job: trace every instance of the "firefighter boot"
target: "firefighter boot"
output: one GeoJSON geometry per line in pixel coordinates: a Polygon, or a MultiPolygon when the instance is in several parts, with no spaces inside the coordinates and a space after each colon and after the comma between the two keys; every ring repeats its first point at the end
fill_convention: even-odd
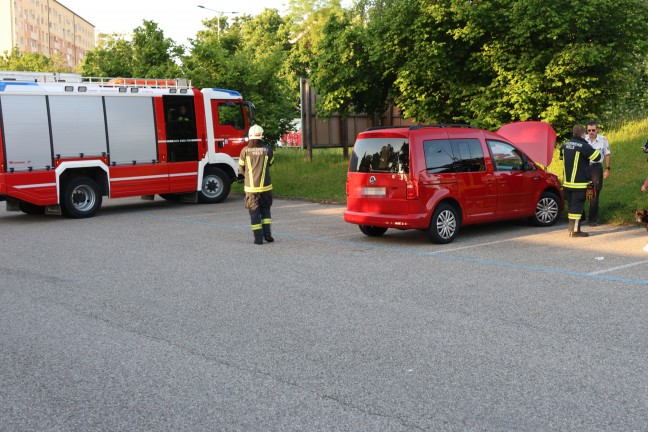
{"type": "Polygon", "coordinates": [[[266,242],[274,242],[274,239],[271,234],[271,229],[269,224],[263,224],[263,232],[264,238],[266,242]]]}
{"type": "Polygon", "coordinates": [[[570,237],[588,237],[589,234],[580,230],[580,220],[571,220],[570,218],[569,223],[569,229],[568,227],[570,237]]]}
{"type": "Polygon", "coordinates": [[[260,229],[255,229],[257,230],[253,230],[254,238],[254,244],[260,245],[263,244],[263,231],[260,229]]]}

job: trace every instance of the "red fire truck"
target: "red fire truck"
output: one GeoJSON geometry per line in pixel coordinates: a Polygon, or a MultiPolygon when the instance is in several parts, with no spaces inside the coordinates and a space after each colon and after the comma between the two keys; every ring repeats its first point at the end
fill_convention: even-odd
{"type": "Polygon", "coordinates": [[[152,200],[155,194],[169,200],[209,203],[221,202],[229,195],[231,184],[238,174],[238,155],[246,143],[247,130],[254,122],[254,106],[235,91],[215,88],[196,89],[183,79],[92,79],[73,74],[10,72],[0,72],[0,200],[7,201],[7,210],[18,210],[30,214],[62,214],[74,218],[92,217],[99,210],[104,196],[111,198],[138,196],[152,200]]]}

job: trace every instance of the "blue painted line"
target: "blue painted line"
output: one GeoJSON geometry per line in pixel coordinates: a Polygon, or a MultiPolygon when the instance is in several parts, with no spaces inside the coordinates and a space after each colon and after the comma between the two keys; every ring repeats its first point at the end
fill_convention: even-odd
{"type": "MultiPolygon", "coordinates": [[[[409,255],[426,256],[458,261],[468,262],[486,265],[519,269],[580,277],[601,280],[611,281],[634,284],[648,285],[648,280],[630,279],[597,274],[592,274],[575,271],[563,270],[547,267],[534,266],[495,261],[451,255],[440,252],[420,251],[408,249],[400,247],[392,247],[372,244],[347,241],[314,236],[276,232],[272,233],[285,237],[303,240],[307,240],[340,245],[407,254],[409,255]]],[[[242,231],[250,231],[249,225],[241,226],[242,225],[218,224],[190,219],[147,215],[147,217],[183,223],[208,226],[217,228],[232,229],[242,231]]]]}

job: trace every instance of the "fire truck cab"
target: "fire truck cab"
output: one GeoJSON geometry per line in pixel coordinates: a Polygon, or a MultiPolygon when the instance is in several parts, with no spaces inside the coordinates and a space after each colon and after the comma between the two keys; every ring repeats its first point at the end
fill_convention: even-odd
{"type": "Polygon", "coordinates": [[[246,143],[247,131],[254,122],[254,106],[235,91],[215,88],[197,89],[184,79],[85,78],[74,74],[15,72],[0,72],[0,200],[7,201],[7,210],[19,210],[29,214],[61,214],[74,218],[92,217],[100,209],[103,196],[111,198],[138,196],[151,200],[156,194],[168,200],[208,203],[222,202],[229,195],[231,184],[238,174],[238,156],[246,143]]]}

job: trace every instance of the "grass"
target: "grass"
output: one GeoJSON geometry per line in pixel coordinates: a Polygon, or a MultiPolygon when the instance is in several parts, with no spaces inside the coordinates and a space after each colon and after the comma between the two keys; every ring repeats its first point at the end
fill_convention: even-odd
{"type": "MultiPolygon", "coordinates": [[[[636,209],[648,209],[648,193],[641,193],[641,186],[648,175],[647,155],[640,150],[648,137],[648,118],[640,121],[629,122],[615,130],[601,131],[610,141],[612,170],[609,178],[604,181],[604,186],[600,196],[599,222],[623,225],[634,223],[632,211],[636,209]]],[[[275,162],[271,170],[274,195],[278,197],[306,199],[321,202],[345,204],[345,185],[348,160],[343,157],[342,149],[313,149],[313,161],[307,161],[307,151],[297,148],[277,148],[275,152],[275,162]]],[[[562,177],[563,166],[555,151],[553,162],[548,169],[562,177]]],[[[233,192],[243,193],[243,185],[235,183],[232,187],[233,192]]]]}
{"type": "MultiPolygon", "coordinates": [[[[300,148],[276,148],[275,153],[275,160],[271,170],[271,175],[273,187],[273,196],[280,197],[296,198],[331,203],[346,203],[346,174],[348,167],[348,159],[345,159],[341,148],[333,149],[314,149],[312,161],[306,161],[307,151],[300,148]]],[[[233,192],[243,192],[243,185],[235,183],[232,187],[233,192]]]]}

